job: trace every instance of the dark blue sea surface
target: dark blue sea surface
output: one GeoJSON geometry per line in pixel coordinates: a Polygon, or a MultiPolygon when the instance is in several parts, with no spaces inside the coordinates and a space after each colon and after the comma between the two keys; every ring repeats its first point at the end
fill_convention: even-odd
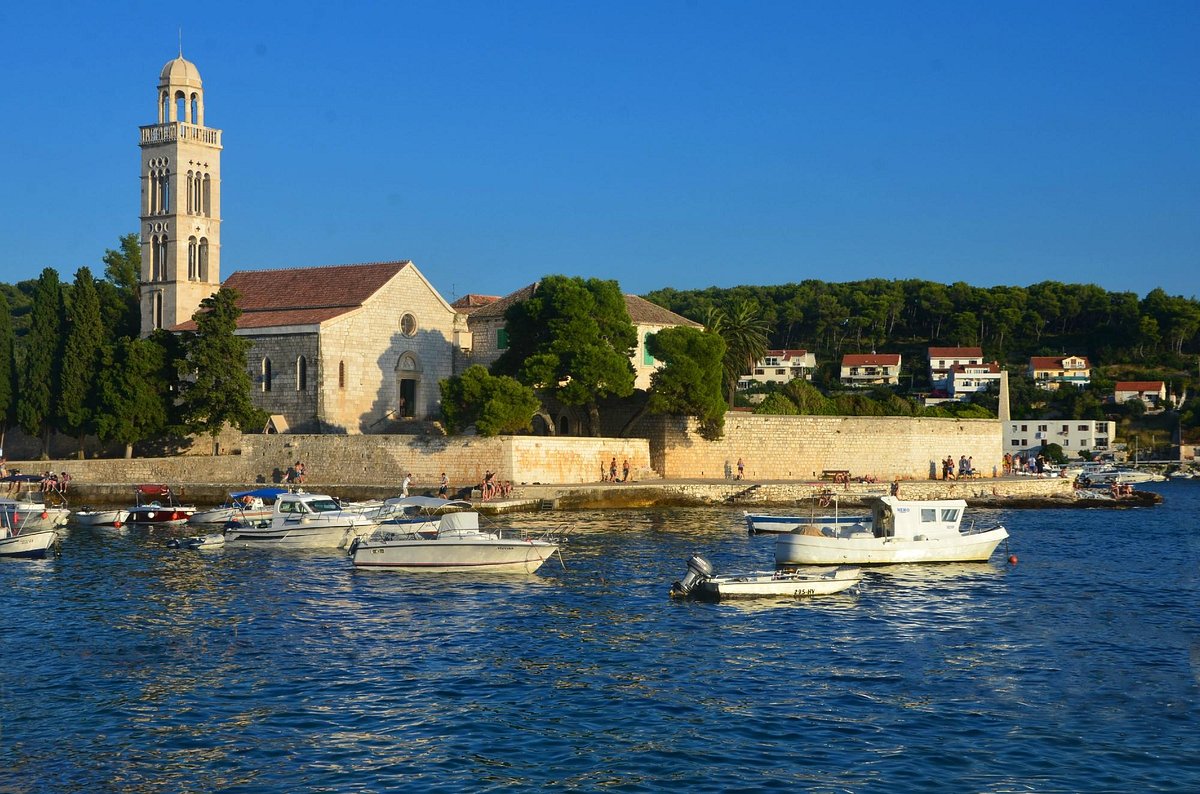
{"type": "Polygon", "coordinates": [[[570,527],[564,570],[554,560],[535,576],[421,575],[355,571],[341,552],[185,551],[168,549],[164,530],[70,528],[57,559],[0,562],[0,792],[304,792],[522,790],[1096,791],[1200,791],[1200,539],[1200,481],[1158,485],[1166,504],[1139,510],[969,511],[979,523],[1002,520],[1013,536],[988,563],[870,569],[860,592],[807,600],[742,604],[673,603],[666,594],[692,552],[702,552],[725,573],[772,566],[773,539],[746,535],[739,510],[714,508],[541,513],[506,517],[504,523],[570,527]]]}

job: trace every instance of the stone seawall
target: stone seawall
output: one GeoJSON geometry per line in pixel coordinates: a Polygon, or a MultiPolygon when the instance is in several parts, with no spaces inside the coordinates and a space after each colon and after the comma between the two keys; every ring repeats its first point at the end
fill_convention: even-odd
{"type": "Polygon", "coordinates": [[[904,479],[927,480],[932,467],[948,456],[973,458],[974,466],[988,476],[1001,464],[1003,453],[1001,423],[997,420],[932,419],[904,417],[788,416],[727,413],[723,439],[708,442],[698,435],[696,421],[675,417],[655,417],[645,422],[645,429],[650,441],[653,468],[665,478],[721,478],[743,458],[747,479],[816,479],[827,469],[844,469],[856,477],[872,475],[881,480],[904,479]]]}

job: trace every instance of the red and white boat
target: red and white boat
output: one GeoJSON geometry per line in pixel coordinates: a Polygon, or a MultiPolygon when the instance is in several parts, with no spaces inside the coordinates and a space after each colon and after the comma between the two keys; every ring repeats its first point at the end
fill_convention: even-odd
{"type": "Polygon", "coordinates": [[[168,484],[143,484],[135,487],[136,505],[128,509],[128,522],[135,524],[173,524],[186,522],[196,511],[196,506],[181,504],[168,484]]]}

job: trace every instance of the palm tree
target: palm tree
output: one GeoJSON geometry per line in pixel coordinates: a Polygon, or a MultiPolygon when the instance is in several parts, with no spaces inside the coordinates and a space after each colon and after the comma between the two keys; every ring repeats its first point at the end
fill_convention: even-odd
{"type": "Polygon", "coordinates": [[[706,330],[721,337],[726,342],[726,350],[723,362],[723,372],[729,407],[733,407],[736,385],[740,376],[752,371],[754,364],[763,358],[768,347],[768,324],[759,315],[759,306],[752,301],[740,300],[731,305],[728,310],[710,307],[705,319],[706,330]]]}

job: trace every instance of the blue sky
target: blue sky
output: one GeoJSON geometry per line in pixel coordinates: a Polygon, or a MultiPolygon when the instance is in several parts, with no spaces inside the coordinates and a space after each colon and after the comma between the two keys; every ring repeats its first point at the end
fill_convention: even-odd
{"type": "Polygon", "coordinates": [[[52,266],[68,278],[138,226],[138,125],[154,123],[157,73],[182,48],[204,79],[207,124],[224,130],[221,275],[237,270],[412,259],[450,300],[467,292],[504,294],[549,273],[618,279],[625,292],[877,277],[1024,285],[1047,279],[1097,283],[1109,289],[1196,295],[1200,245],[1200,7],[1198,2],[648,2],[209,2],[205,20],[181,4],[117,3],[9,3],[0,12],[0,280],[18,282],[52,266]]]}

